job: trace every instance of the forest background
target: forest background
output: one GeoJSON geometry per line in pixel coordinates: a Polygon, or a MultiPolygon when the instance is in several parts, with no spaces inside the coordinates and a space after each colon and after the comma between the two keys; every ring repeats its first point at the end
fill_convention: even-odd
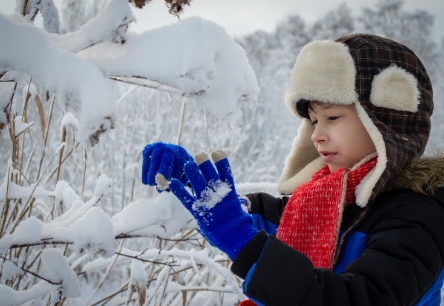
{"type": "MultiPolygon", "coordinates": [[[[294,62],[300,49],[311,40],[333,39],[351,33],[362,32],[378,34],[401,42],[413,50],[425,65],[434,85],[435,110],[432,119],[432,130],[426,155],[444,149],[444,32],[439,41],[434,34],[434,12],[404,10],[403,1],[380,0],[375,7],[364,8],[356,17],[344,3],[314,22],[307,22],[301,15],[289,15],[278,24],[274,31],[259,31],[234,39],[245,51],[260,90],[256,101],[239,102],[237,106],[242,112],[241,120],[227,121],[191,98],[175,94],[170,87],[159,84],[113,82],[113,94],[117,97],[115,122],[112,129],[101,132],[92,147],[79,142],[77,115],[87,111],[65,101],[67,95],[59,97],[43,86],[41,81],[24,73],[14,74],[4,66],[0,67],[0,83],[8,84],[9,102],[2,102],[3,115],[0,119],[0,171],[2,183],[0,190],[1,227],[0,236],[0,297],[0,305],[17,305],[25,303],[36,305],[58,304],[73,305],[131,304],[160,305],[233,305],[243,298],[240,288],[241,281],[229,273],[229,262],[224,255],[207,244],[186,217],[180,219],[176,202],[166,194],[159,195],[154,188],[142,185],[140,178],[141,152],[145,144],[160,141],[179,143],[192,154],[202,150],[224,149],[228,154],[239,193],[266,191],[276,195],[275,187],[299,125],[282,102],[294,62]],[[72,219],[70,226],[99,206],[101,212],[91,213],[85,227],[88,231],[102,231],[106,228],[108,233],[98,234],[94,243],[84,237],[71,239],[68,234],[49,238],[43,234],[32,237],[29,230],[54,231],[54,221],[60,222],[72,219]],[[144,222],[142,230],[116,232],[120,221],[130,223],[144,222]],[[115,234],[107,247],[99,241],[109,239],[109,231],[115,234]],[[61,271],[59,275],[50,268],[52,262],[61,271]],[[104,222],[115,227],[100,226],[104,222]],[[87,243],[79,248],[79,241],[87,243]],[[50,249],[60,250],[53,254],[50,249]]],[[[60,20],[56,33],[63,35],[76,32],[100,13],[108,1],[66,0],[58,9],[60,20]]],[[[179,12],[169,1],[172,14],[179,12]]],[[[17,7],[23,7],[24,1],[17,1],[17,7]]],[[[132,31],[130,22],[124,30],[132,31]]],[[[52,1],[40,1],[51,5],[52,1]]]]}

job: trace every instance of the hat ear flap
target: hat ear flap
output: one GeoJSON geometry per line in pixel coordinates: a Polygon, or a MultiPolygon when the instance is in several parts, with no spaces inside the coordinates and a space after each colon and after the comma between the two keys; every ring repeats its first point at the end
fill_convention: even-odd
{"type": "Polygon", "coordinates": [[[391,65],[391,66],[383,70],[373,78],[370,99],[371,103],[376,106],[386,108],[402,111],[416,112],[418,109],[420,94],[417,85],[417,79],[411,74],[402,68],[398,67],[395,65],[391,65]]]}
{"type": "Polygon", "coordinates": [[[298,133],[293,142],[292,148],[290,153],[287,157],[286,163],[285,165],[277,187],[278,191],[282,194],[291,194],[296,187],[306,182],[320,169],[325,165],[324,161],[319,155],[311,139],[311,136],[314,130],[314,127],[309,119],[304,118],[298,130],[298,133]]]}

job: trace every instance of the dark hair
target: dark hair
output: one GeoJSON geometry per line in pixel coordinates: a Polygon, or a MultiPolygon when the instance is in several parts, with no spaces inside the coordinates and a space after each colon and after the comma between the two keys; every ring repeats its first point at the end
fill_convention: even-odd
{"type": "Polygon", "coordinates": [[[324,108],[328,108],[331,106],[330,105],[323,102],[317,101],[313,101],[302,99],[296,103],[296,109],[299,114],[300,115],[305,118],[310,119],[309,114],[309,110],[315,113],[316,113],[314,109],[314,105],[323,107],[324,108]]]}

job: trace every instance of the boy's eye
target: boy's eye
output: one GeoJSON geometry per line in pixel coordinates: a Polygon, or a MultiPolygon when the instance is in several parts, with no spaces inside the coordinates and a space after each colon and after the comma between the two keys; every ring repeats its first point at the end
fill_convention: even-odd
{"type": "Polygon", "coordinates": [[[318,120],[313,120],[311,124],[314,125],[316,125],[318,122],[318,120]]]}
{"type": "Polygon", "coordinates": [[[339,118],[339,116],[330,116],[328,119],[332,121],[333,121],[339,118]]]}

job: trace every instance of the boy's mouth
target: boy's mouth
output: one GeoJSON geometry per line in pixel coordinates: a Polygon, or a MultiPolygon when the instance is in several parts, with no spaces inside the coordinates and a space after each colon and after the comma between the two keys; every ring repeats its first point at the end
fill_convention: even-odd
{"type": "Polygon", "coordinates": [[[337,153],[326,151],[320,150],[322,151],[318,151],[321,157],[323,158],[324,162],[327,162],[333,158],[337,153]]]}

